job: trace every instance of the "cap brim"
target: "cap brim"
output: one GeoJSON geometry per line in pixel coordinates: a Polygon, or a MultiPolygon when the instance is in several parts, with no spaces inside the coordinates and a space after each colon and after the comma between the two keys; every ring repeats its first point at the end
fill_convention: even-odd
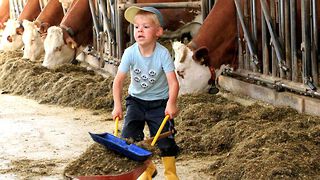
{"type": "Polygon", "coordinates": [[[139,11],[142,10],[142,9],[136,6],[132,6],[130,7],[125,11],[124,16],[126,20],[132,24],[134,24],[134,18],[139,11]]]}

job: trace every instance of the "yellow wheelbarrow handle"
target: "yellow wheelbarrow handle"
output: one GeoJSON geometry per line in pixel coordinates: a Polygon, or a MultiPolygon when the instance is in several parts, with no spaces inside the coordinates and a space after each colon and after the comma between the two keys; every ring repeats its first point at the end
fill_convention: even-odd
{"type": "Polygon", "coordinates": [[[169,118],[171,116],[167,115],[166,115],[157,132],[151,144],[151,146],[154,146],[160,134],[164,127],[164,126],[169,118]]]}
{"type": "Polygon", "coordinates": [[[115,122],[114,136],[116,136],[117,138],[118,134],[118,127],[119,121],[119,117],[116,117],[115,122]]]}

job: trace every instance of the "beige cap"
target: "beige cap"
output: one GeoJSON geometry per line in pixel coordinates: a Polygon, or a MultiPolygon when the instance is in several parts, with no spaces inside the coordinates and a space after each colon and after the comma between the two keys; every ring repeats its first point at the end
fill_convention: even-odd
{"type": "Polygon", "coordinates": [[[144,11],[154,13],[157,17],[159,21],[161,26],[165,25],[164,24],[163,19],[163,17],[160,11],[157,9],[153,7],[141,7],[141,8],[136,6],[132,6],[128,8],[127,8],[124,14],[125,19],[132,24],[134,24],[134,18],[139,11],[144,11]]]}

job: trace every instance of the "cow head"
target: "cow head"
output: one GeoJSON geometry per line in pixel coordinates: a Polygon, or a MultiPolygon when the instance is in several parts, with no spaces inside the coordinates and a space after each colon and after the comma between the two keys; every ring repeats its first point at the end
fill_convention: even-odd
{"type": "Polygon", "coordinates": [[[7,51],[12,51],[17,50],[22,48],[23,44],[21,35],[17,33],[17,29],[21,27],[19,21],[11,19],[10,19],[6,22],[6,26],[3,32],[0,45],[0,50],[7,51]]]}
{"type": "Polygon", "coordinates": [[[75,50],[69,47],[65,42],[63,36],[63,31],[61,27],[54,26],[50,26],[52,27],[48,28],[48,32],[44,42],[45,56],[42,65],[50,69],[57,67],[58,65],[71,62],[75,56],[75,50]]]}
{"type": "Polygon", "coordinates": [[[40,34],[37,29],[37,27],[34,22],[31,22],[27,20],[24,20],[23,22],[24,30],[25,28],[23,35],[22,34],[22,38],[24,45],[24,50],[23,59],[28,59],[32,61],[36,61],[35,60],[40,58],[40,57],[44,52],[43,41],[40,36],[40,34]]]}
{"type": "Polygon", "coordinates": [[[183,94],[199,92],[207,92],[210,87],[208,83],[211,77],[211,73],[208,67],[203,65],[201,65],[195,62],[192,58],[193,53],[192,52],[185,44],[175,41],[177,42],[173,42],[172,47],[174,51],[175,57],[174,55],[175,62],[174,62],[176,70],[177,78],[179,82],[180,88],[179,94],[183,94]]]}
{"type": "Polygon", "coordinates": [[[51,25],[50,24],[45,22],[40,22],[39,20],[35,20],[37,21],[34,21],[34,23],[37,28],[37,29],[41,36],[46,35],[48,29],[51,25]]]}

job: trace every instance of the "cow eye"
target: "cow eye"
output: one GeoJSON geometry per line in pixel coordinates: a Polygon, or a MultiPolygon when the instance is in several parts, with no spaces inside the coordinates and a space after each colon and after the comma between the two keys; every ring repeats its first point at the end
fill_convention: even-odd
{"type": "Polygon", "coordinates": [[[57,47],[53,50],[56,51],[61,51],[61,46],[57,47]]]}

